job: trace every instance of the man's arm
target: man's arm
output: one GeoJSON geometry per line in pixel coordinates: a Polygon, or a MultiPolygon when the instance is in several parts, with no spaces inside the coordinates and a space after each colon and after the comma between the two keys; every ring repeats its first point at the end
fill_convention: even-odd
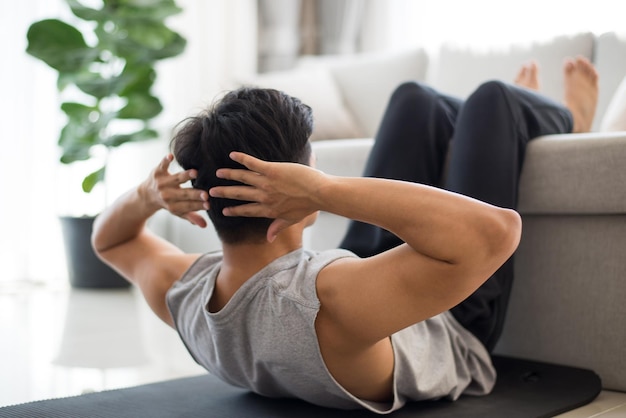
{"type": "Polygon", "coordinates": [[[180,186],[197,174],[193,169],[174,174],[167,172],[173,156],[167,155],[143,183],[123,195],[97,217],[92,236],[92,244],[99,257],[127,279],[139,287],[152,310],[163,320],[173,327],[173,323],[165,302],[165,295],[173,283],[177,281],[198,256],[184,253],[178,248],[150,232],[146,227],[147,220],[160,209],[165,209],[201,227],[206,227],[206,222],[196,211],[208,208],[206,192],[189,188],[184,188],[180,186]]]}
{"type": "Polygon", "coordinates": [[[239,153],[233,153],[232,158],[250,170],[219,170],[217,175],[249,185],[213,188],[208,192],[212,195],[256,202],[224,210],[228,216],[262,216],[276,219],[267,233],[270,240],[281,230],[318,209],[380,226],[399,236],[406,244],[368,259],[344,259],[331,264],[319,274],[317,285],[322,306],[320,317],[331,318],[339,329],[353,340],[373,344],[399,330],[451,308],[467,297],[495,272],[514,252],[519,242],[521,231],[521,219],[515,211],[497,207],[461,195],[414,183],[372,178],[346,178],[331,176],[300,164],[270,163],[239,153]]]}

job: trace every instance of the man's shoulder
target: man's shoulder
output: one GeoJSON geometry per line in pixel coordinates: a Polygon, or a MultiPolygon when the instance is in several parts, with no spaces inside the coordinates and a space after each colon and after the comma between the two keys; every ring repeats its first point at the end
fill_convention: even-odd
{"type": "Polygon", "coordinates": [[[315,251],[311,251],[307,252],[308,256],[306,260],[308,269],[319,271],[326,270],[328,266],[335,265],[339,262],[346,260],[350,260],[361,259],[352,252],[344,249],[329,249],[331,250],[315,251]]]}

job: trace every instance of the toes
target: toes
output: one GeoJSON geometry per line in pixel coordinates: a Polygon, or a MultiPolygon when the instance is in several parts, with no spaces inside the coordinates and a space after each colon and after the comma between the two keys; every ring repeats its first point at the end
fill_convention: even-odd
{"type": "Polygon", "coordinates": [[[522,68],[518,73],[514,81],[516,82],[514,83],[521,83],[525,78],[526,77],[525,72],[525,68],[522,68]]]}
{"type": "Polygon", "coordinates": [[[598,78],[598,74],[597,71],[591,62],[586,58],[582,56],[577,56],[575,60],[570,60],[571,64],[571,68],[570,71],[573,71],[575,69],[593,82],[596,82],[598,78]]]}
{"type": "Polygon", "coordinates": [[[515,79],[515,83],[522,86],[535,90],[539,90],[538,65],[535,60],[530,60],[522,65],[515,79]]]}

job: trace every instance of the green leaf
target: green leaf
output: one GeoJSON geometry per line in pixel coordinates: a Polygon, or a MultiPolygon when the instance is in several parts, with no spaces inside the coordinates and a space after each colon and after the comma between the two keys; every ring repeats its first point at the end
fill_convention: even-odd
{"type": "Polygon", "coordinates": [[[134,25],[127,27],[128,39],[137,45],[152,50],[158,50],[171,43],[176,33],[163,24],[159,22],[144,21],[134,25]]]}
{"type": "Polygon", "coordinates": [[[158,133],[154,130],[150,129],[143,129],[143,130],[128,134],[114,135],[109,138],[103,142],[105,146],[110,147],[117,147],[123,144],[130,142],[137,142],[150,140],[154,139],[158,137],[158,133]]]}
{"type": "Polygon", "coordinates": [[[76,0],[66,0],[66,2],[69,6],[73,14],[81,19],[89,21],[98,21],[103,19],[103,17],[107,15],[100,10],[93,9],[85,6],[76,0]]]}
{"type": "Polygon", "coordinates": [[[71,102],[64,102],[61,106],[62,111],[67,115],[69,119],[75,121],[79,121],[88,120],[90,115],[95,109],[93,106],[89,106],[81,103],[71,102]]]}
{"type": "Polygon", "coordinates": [[[74,82],[79,89],[85,93],[100,99],[110,96],[119,94],[132,79],[124,75],[104,77],[100,74],[93,72],[84,72],[74,77],[74,82]]]}
{"type": "Polygon", "coordinates": [[[90,148],[84,147],[79,148],[67,148],[63,150],[63,153],[59,160],[63,164],[70,164],[79,161],[88,161],[91,157],[90,148]]]}
{"type": "Polygon", "coordinates": [[[93,61],[98,54],[97,51],[87,45],[80,31],[68,24],[56,19],[47,19],[33,23],[29,28],[27,33],[28,45],[26,51],[30,55],[39,59],[60,72],[76,72],[81,70],[84,66],[93,61]]]}
{"type": "Polygon", "coordinates": [[[106,167],[104,166],[90,174],[85,177],[82,183],[82,188],[85,193],[89,193],[92,191],[96,184],[104,180],[106,167]]]}
{"type": "Polygon", "coordinates": [[[90,150],[94,145],[98,145],[101,141],[100,137],[100,133],[113,116],[109,114],[102,114],[95,111],[94,108],[80,103],[66,102],[61,107],[69,119],[61,132],[58,143],[62,151],[62,155],[60,161],[65,164],[69,164],[78,161],[87,160],[91,158],[90,150]],[[92,112],[96,112],[97,119],[92,121],[92,112]]]}
{"type": "Polygon", "coordinates": [[[71,143],[67,146],[62,148],[62,154],[59,161],[63,164],[70,164],[79,161],[84,161],[88,160],[92,157],[90,151],[92,146],[84,145],[76,145],[76,143],[71,143]]]}
{"type": "Polygon", "coordinates": [[[154,60],[159,60],[169,58],[180,55],[186,47],[187,40],[177,33],[176,33],[169,43],[159,50],[156,51],[151,55],[154,60]]]}
{"type": "Polygon", "coordinates": [[[162,21],[170,16],[180,13],[182,9],[176,5],[174,0],[104,0],[105,9],[114,10],[118,18],[123,19],[144,19],[158,21],[162,21]]]}
{"type": "Polygon", "coordinates": [[[91,146],[98,143],[99,131],[97,125],[86,120],[70,120],[62,129],[58,144],[63,148],[76,148],[79,144],[82,148],[86,145],[91,146]]]}
{"type": "Polygon", "coordinates": [[[150,65],[128,62],[122,74],[128,82],[119,94],[121,96],[128,96],[134,93],[139,94],[150,94],[150,90],[153,85],[156,78],[156,71],[150,65]]]}
{"type": "Polygon", "coordinates": [[[118,116],[121,119],[134,119],[147,120],[156,116],[161,112],[163,108],[159,100],[154,96],[143,94],[131,94],[127,96],[128,101],[126,105],[119,111],[118,116]]]}

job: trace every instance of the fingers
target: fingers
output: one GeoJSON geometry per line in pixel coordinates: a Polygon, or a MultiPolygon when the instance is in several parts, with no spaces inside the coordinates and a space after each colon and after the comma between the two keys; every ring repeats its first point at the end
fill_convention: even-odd
{"type": "Polygon", "coordinates": [[[269,243],[273,242],[280,232],[293,224],[288,221],[281,219],[275,219],[268,228],[266,237],[269,243]]]}
{"type": "Polygon", "coordinates": [[[268,208],[261,205],[257,203],[249,203],[245,204],[236,206],[230,206],[223,209],[223,215],[231,217],[257,217],[274,218],[275,214],[271,212],[268,208]]]}
{"type": "Polygon", "coordinates": [[[168,172],[163,173],[163,180],[161,184],[170,186],[173,185],[180,185],[197,178],[197,170],[191,169],[180,172],[172,174],[168,172]]]}
{"type": "Polygon", "coordinates": [[[188,188],[179,188],[177,189],[168,189],[161,192],[161,198],[164,203],[164,208],[170,212],[178,216],[182,216],[190,212],[194,212],[209,209],[208,194],[204,191],[188,188]]]}
{"type": "Polygon", "coordinates": [[[232,160],[241,164],[250,170],[259,173],[263,173],[268,164],[268,163],[264,161],[247,154],[240,152],[231,152],[229,155],[232,160]]]}
{"type": "Polygon", "coordinates": [[[202,228],[206,228],[207,224],[206,220],[199,214],[195,212],[191,212],[182,216],[183,218],[188,220],[189,222],[202,228]]]}
{"type": "Polygon", "coordinates": [[[161,196],[164,201],[174,202],[181,201],[200,202],[200,204],[208,201],[208,194],[206,191],[192,188],[170,188],[168,189],[163,189],[161,192],[161,196]]]}
{"type": "Polygon", "coordinates": [[[162,159],[157,168],[157,170],[162,171],[167,171],[169,167],[169,166],[173,160],[173,156],[170,152],[162,159]]]}
{"type": "Polygon", "coordinates": [[[242,169],[229,169],[223,168],[216,171],[216,176],[222,179],[234,181],[253,186],[257,187],[262,185],[264,181],[264,176],[259,173],[250,170],[242,169]]]}
{"type": "MultiPolygon", "coordinates": [[[[161,161],[153,173],[153,189],[161,203],[162,207],[174,214],[181,217],[186,217],[188,213],[209,209],[209,196],[207,191],[197,189],[189,187],[181,187],[181,185],[197,177],[197,170],[192,169],[172,174],[169,173],[169,168],[173,160],[173,155],[168,153],[161,161]]],[[[203,220],[199,219],[195,216],[191,216],[190,222],[197,224],[204,224],[203,220]]]]}
{"type": "Polygon", "coordinates": [[[154,174],[159,181],[160,185],[165,186],[178,185],[183,184],[190,180],[197,178],[197,170],[191,169],[172,174],[169,172],[169,168],[174,159],[173,155],[170,153],[163,158],[157,167],[154,174]]]}
{"type": "Polygon", "coordinates": [[[252,201],[257,202],[263,199],[263,193],[258,189],[254,187],[241,185],[243,186],[220,186],[214,187],[209,190],[209,195],[212,197],[216,197],[237,200],[248,201],[252,201]]]}

